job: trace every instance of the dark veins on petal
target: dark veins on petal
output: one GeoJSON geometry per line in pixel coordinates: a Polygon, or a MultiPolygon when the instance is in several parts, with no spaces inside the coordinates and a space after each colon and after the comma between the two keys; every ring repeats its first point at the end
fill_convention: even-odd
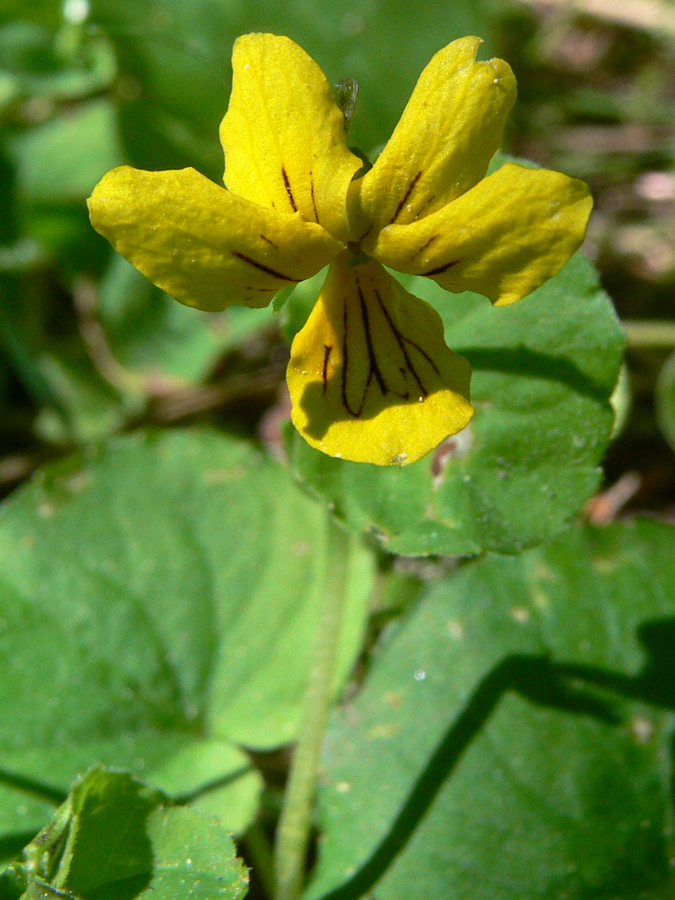
{"type": "MultiPolygon", "coordinates": [[[[366,301],[358,276],[354,276],[359,297],[359,310],[363,324],[369,363],[369,371],[358,407],[353,408],[347,395],[349,364],[348,343],[349,329],[348,305],[345,301],[343,313],[343,328],[341,393],[343,405],[349,414],[357,418],[361,416],[371,382],[375,380],[383,397],[388,393],[405,400],[410,400],[410,392],[400,393],[388,384],[378,362],[372,337],[370,318],[366,301]]],[[[403,356],[405,367],[399,369],[403,377],[409,371],[417,384],[422,397],[428,396],[428,391],[425,387],[409,355],[408,346],[416,349],[424,358],[438,375],[440,374],[436,365],[426,352],[415,342],[408,338],[399,331],[377,289],[373,287],[373,294],[399,348],[403,356]]],[[[326,389],[328,357],[332,348],[325,346],[324,369],[324,394],[326,389]]]]}
{"type": "Polygon", "coordinates": [[[324,356],[322,378],[323,376],[323,394],[325,395],[327,391],[328,383],[328,365],[330,356],[332,349],[333,349],[331,345],[324,345],[324,356]]]}
{"type": "Polygon", "coordinates": [[[414,259],[430,246],[434,241],[440,237],[440,233],[437,233],[428,239],[425,244],[420,247],[409,259],[410,262],[414,259]]]}
{"type": "Polygon", "coordinates": [[[417,212],[415,218],[417,220],[419,219],[423,211],[428,208],[435,199],[435,194],[430,194],[425,200],[422,205],[417,212]]]}
{"type": "Polygon", "coordinates": [[[266,236],[264,234],[260,233],[259,237],[268,243],[273,247],[278,250],[279,249],[278,245],[266,236]]]}
{"type": "Polygon", "coordinates": [[[310,172],[310,182],[311,196],[315,218],[318,225],[319,223],[319,217],[316,203],[315,192],[315,188],[313,176],[313,172],[310,172]]]}
{"type": "Polygon", "coordinates": [[[424,276],[431,276],[443,273],[460,262],[460,260],[449,261],[448,263],[421,274],[424,276]]]}
{"type": "Polygon", "coordinates": [[[247,256],[237,251],[231,251],[232,255],[251,266],[265,273],[281,280],[294,283],[298,283],[298,279],[292,278],[277,271],[263,264],[258,262],[247,256]]]}
{"type": "Polygon", "coordinates": [[[420,170],[414,177],[407,190],[400,202],[389,224],[393,224],[398,217],[422,174],[422,170],[420,170]]]}
{"type": "Polygon", "coordinates": [[[297,206],[291,189],[289,179],[285,167],[282,166],[281,171],[284,183],[289,199],[291,205],[294,212],[297,212],[297,206]]]}

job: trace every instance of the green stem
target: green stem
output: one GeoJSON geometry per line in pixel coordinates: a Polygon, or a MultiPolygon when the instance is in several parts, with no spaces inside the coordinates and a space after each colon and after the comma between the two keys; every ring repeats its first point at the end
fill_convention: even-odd
{"type": "Polygon", "coordinates": [[[349,536],[331,519],[328,526],[328,540],[323,605],[318,618],[312,666],[310,670],[303,717],[294,753],[277,834],[275,859],[277,884],[276,900],[298,900],[303,888],[307,847],[312,821],[312,812],[321,750],[329,712],[335,673],[338,642],[344,602],[349,550],[349,536]]]}
{"type": "Polygon", "coordinates": [[[622,324],[626,333],[628,345],[636,347],[657,347],[668,348],[675,347],[675,322],[654,320],[623,320],[622,324]]]}

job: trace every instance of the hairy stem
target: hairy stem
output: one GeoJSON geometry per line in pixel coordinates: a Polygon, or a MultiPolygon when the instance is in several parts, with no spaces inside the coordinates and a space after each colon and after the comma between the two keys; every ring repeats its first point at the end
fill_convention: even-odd
{"type": "Polygon", "coordinates": [[[294,753],[277,834],[275,860],[277,887],[276,900],[298,900],[303,888],[307,848],[312,819],[312,812],[321,750],[327,722],[335,673],[338,641],[343,610],[349,550],[349,537],[332,519],[328,526],[328,539],[323,604],[318,617],[312,665],[310,671],[303,718],[294,753]]]}

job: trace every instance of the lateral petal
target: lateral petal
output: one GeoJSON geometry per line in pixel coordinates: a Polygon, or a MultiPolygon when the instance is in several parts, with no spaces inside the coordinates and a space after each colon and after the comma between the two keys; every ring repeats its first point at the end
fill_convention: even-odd
{"type": "Polygon", "coordinates": [[[330,261],[344,247],[319,225],[305,222],[300,215],[282,215],[237,196],[212,182],[191,168],[176,171],[148,172],[125,166],[110,171],[96,187],[88,203],[93,227],[111,242],[115,249],[158,286],[184,304],[208,311],[222,310],[235,303],[256,307],[267,306],[279,290],[313,275],[330,261]]]}
{"type": "Polygon", "coordinates": [[[248,199],[283,212],[299,212],[307,222],[318,222],[337,238],[346,241],[350,237],[346,206],[348,187],[361,162],[346,146],[344,118],[333,99],[330,84],[318,64],[294,42],[286,37],[256,33],[239,37],[233,47],[233,86],[228,110],[221,124],[220,135],[226,159],[225,182],[229,189],[248,199]]]}
{"type": "Polygon", "coordinates": [[[557,273],[582,244],[592,206],[588,185],[561,173],[508,163],[466,193],[432,215],[410,225],[390,225],[364,244],[365,251],[386,265],[406,273],[429,276],[445,289],[454,292],[472,291],[485,295],[497,306],[506,305],[523,298],[557,273]]]}
{"type": "Polygon", "coordinates": [[[293,407],[291,416],[297,429],[311,445],[333,457],[379,465],[403,465],[416,461],[438,445],[442,440],[466,427],[473,413],[469,400],[470,367],[467,361],[445,345],[442,318],[425,302],[407,293],[379,264],[371,262],[351,268],[346,266],[346,254],[342,254],[330,267],[328,277],[310,317],[293,342],[287,376],[293,407]]]}
{"type": "Polygon", "coordinates": [[[476,62],[475,58],[482,39],[475,37],[465,37],[451,43],[435,55],[422,73],[400,120],[387,144],[371,170],[355,183],[350,199],[355,235],[362,235],[370,226],[375,232],[393,223],[407,224],[435,211],[472,187],[484,176],[491,158],[500,146],[505,120],[516,98],[516,82],[510,67],[501,59],[476,62]]]}

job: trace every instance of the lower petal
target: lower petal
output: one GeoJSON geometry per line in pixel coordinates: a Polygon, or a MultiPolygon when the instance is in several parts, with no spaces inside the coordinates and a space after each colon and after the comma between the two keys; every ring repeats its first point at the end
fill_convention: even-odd
{"type": "Polygon", "coordinates": [[[207,311],[223,310],[235,302],[257,308],[267,306],[281,289],[310,277],[326,265],[344,247],[319,225],[306,222],[298,215],[283,215],[242,198],[213,183],[193,169],[161,172],[147,172],[124,166],[109,172],[96,187],[88,203],[92,224],[121,254],[154,283],[180,302],[207,311]]]}
{"type": "Polygon", "coordinates": [[[474,412],[469,402],[470,368],[468,361],[446,346],[441,318],[427,303],[411,295],[376,262],[348,268],[344,253],[330,267],[327,280],[306,325],[294,338],[287,374],[294,424],[309,444],[331,456],[379,465],[402,465],[414,462],[436,447],[442,440],[466,427],[474,412]]]}
{"type": "Polygon", "coordinates": [[[406,273],[429,276],[446,289],[454,292],[473,291],[484,295],[497,305],[506,305],[523,298],[558,272],[582,243],[593,202],[587,184],[557,172],[507,163],[463,195],[417,223],[388,226],[363,245],[365,250],[386,265],[406,273]]]}

